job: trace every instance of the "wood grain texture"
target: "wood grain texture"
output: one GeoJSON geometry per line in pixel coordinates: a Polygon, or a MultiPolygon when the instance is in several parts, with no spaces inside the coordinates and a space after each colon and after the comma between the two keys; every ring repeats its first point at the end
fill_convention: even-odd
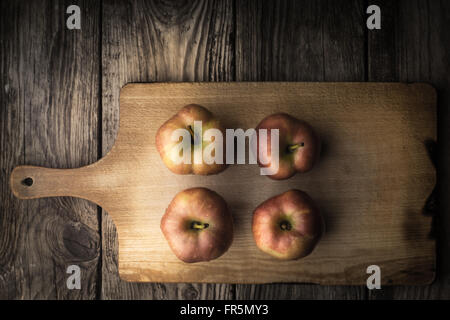
{"type": "Polygon", "coordinates": [[[450,120],[449,108],[450,104],[450,78],[448,71],[450,62],[447,54],[450,50],[450,36],[447,31],[450,20],[450,4],[445,1],[378,1],[383,17],[382,29],[369,33],[368,44],[368,81],[425,81],[434,85],[438,93],[438,144],[434,153],[437,166],[438,179],[434,201],[428,214],[433,217],[433,229],[432,236],[438,240],[437,273],[436,281],[431,286],[394,286],[370,291],[369,299],[450,299],[450,242],[449,238],[450,222],[448,214],[450,207],[448,196],[450,176],[448,165],[450,161],[449,145],[450,131],[448,124],[450,120]]]}
{"type": "Polygon", "coordinates": [[[111,151],[96,163],[79,169],[48,169],[25,166],[17,167],[11,175],[12,188],[18,197],[27,198],[70,195],[88,199],[102,206],[110,215],[118,231],[119,257],[119,272],[122,279],[137,282],[187,282],[242,283],[304,282],[311,283],[361,285],[366,283],[366,267],[373,264],[379,265],[384,273],[381,284],[428,284],[434,279],[435,243],[429,237],[432,218],[422,215],[422,209],[436,182],[435,171],[423,142],[436,137],[436,95],[432,86],[421,84],[323,83],[279,82],[234,82],[228,83],[130,84],[122,88],[120,99],[121,112],[119,133],[111,151]],[[311,123],[319,133],[324,147],[320,163],[310,172],[277,182],[260,175],[258,165],[236,165],[220,174],[211,176],[175,175],[165,167],[154,144],[157,128],[189,102],[205,106],[221,120],[226,128],[255,128],[261,118],[278,111],[285,112],[311,123]],[[160,229],[161,218],[174,195],[182,190],[197,186],[209,188],[224,196],[234,217],[235,239],[227,253],[214,261],[190,264],[178,260],[172,252],[160,229]],[[251,211],[266,199],[293,188],[305,189],[319,205],[326,222],[326,232],[316,250],[304,260],[280,262],[261,252],[255,245],[251,229],[251,211]],[[31,187],[20,184],[25,177],[31,177],[36,181],[31,187]]]}
{"type": "Polygon", "coordinates": [[[47,199],[18,202],[10,193],[7,179],[13,166],[23,163],[64,168],[81,166],[97,160],[98,70],[98,23],[99,1],[70,1],[70,4],[79,4],[83,10],[83,29],[79,31],[68,31],[65,26],[65,12],[68,1],[2,1],[0,12],[1,61],[1,150],[0,160],[1,164],[0,257],[0,298],[15,299],[91,299],[96,298],[100,241],[97,208],[94,204],[75,198],[47,199]],[[68,290],[66,286],[67,267],[73,263],[81,267],[81,290],[68,290]]]}
{"type": "MultiPolygon", "coordinates": [[[[245,1],[236,3],[236,80],[278,81],[365,81],[365,62],[364,1],[245,1]]],[[[236,285],[236,295],[237,299],[263,299],[267,298],[290,299],[360,299],[366,296],[365,287],[321,286],[306,284],[280,284],[276,285],[236,285]]]]}
{"type": "Polygon", "coordinates": [[[26,215],[25,203],[14,197],[9,186],[9,176],[14,167],[25,162],[23,154],[25,130],[24,122],[25,114],[25,106],[18,99],[19,76],[17,62],[13,57],[19,55],[20,49],[19,45],[14,45],[19,35],[13,19],[4,19],[5,16],[17,17],[19,13],[17,8],[2,2],[0,8],[0,55],[1,59],[0,70],[0,100],[1,104],[0,111],[0,189],[0,288],[0,299],[11,299],[16,298],[25,293],[24,282],[20,281],[21,274],[15,272],[15,265],[20,258],[16,253],[21,244],[21,235],[22,221],[26,215]],[[6,30],[13,30],[7,34],[6,30]]]}
{"type": "MultiPolygon", "coordinates": [[[[38,236],[24,236],[27,226],[27,205],[13,197],[6,181],[13,167],[18,164],[33,163],[48,164],[44,161],[32,162],[25,159],[25,139],[35,139],[25,124],[33,100],[30,83],[38,83],[43,91],[50,89],[49,79],[62,79],[81,74],[84,85],[89,86],[90,73],[79,69],[90,67],[96,51],[103,69],[101,126],[96,127],[102,134],[98,141],[104,154],[112,146],[118,127],[118,93],[121,86],[130,81],[191,80],[203,70],[196,80],[269,80],[326,81],[335,80],[360,81],[365,78],[371,81],[428,81],[438,89],[438,188],[440,212],[434,219],[438,238],[437,280],[431,287],[392,286],[370,293],[372,298],[438,299],[450,297],[448,273],[450,269],[449,256],[448,186],[449,178],[449,109],[448,46],[449,5],[445,0],[391,1],[377,1],[382,10],[382,31],[365,32],[365,1],[232,1],[225,3],[227,27],[220,27],[224,19],[218,10],[225,2],[207,1],[207,11],[182,9],[201,6],[199,2],[174,6],[156,0],[150,3],[125,1],[10,1],[1,1],[0,38],[0,150],[0,298],[63,297],[86,297],[85,291],[79,296],[76,291],[66,295],[63,289],[56,293],[65,284],[60,280],[58,288],[46,279],[47,285],[41,284],[54,262],[46,258],[30,263],[30,243],[38,236]],[[89,35],[83,32],[87,42],[75,40],[78,46],[95,46],[91,43],[102,37],[102,56],[97,50],[86,50],[81,64],[61,58],[59,45],[73,40],[56,41],[66,33],[54,33],[47,28],[64,16],[64,8],[73,2],[88,10],[89,35]],[[209,43],[202,37],[199,42],[208,44],[204,55],[189,59],[190,68],[162,66],[163,57],[153,64],[150,49],[156,46],[159,56],[179,57],[189,50],[181,51],[177,43],[159,42],[158,39],[183,39],[191,34],[180,27],[188,19],[188,27],[199,22],[203,27],[220,26],[209,43]],[[53,52],[56,61],[49,57],[41,65],[39,56],[29,48],[42,47],[41,52],[53,52]],[[156,28],[146,27],[154,23],[147,17],[163,15],[168,19],[160,18],[156,28]],[[103,2],[102,12],[89,9],[103,2]],[[180,35],[157,32],[182,30],[180,35]],[[58,14],[47,15],[55,6],[59,7],[58,14]],[[39,44],[30,38],[38,34],[39,44]],[[365,34],[369,51],[364,50],[365,34]],[[40,287],[45,294],[36,294],[40,287]],[[41,73],[46,75],[40,83],[41,73]],[[367,53],[368,63],[363,60],[367,53]],[[227,59],[213,59],[219,56],[227,59]]],[[[254,298],[328,299],[341,298],[365,298],[365,287],[324,286],[291,284],[225,286],[203,285],[132,284],[121,282],[117,276],[117,246],[115,228],[107,215],[103,220],[103,273],[102,298],[111,298],[254,298]]],[[[85,149],[83,155],[71,150],[64,159],[58,157],[61,166],[72,167],[94,161],[96,156],[85,149]]],[[[44,134],[58,143],[58,150],[66,149],[67,131],[60,126],[55,140],[55,115],[48,112],[50,132],[44,134]]],[[[69,211],[78,210],[72,216],[83,215],[84,207],[76,208],[70,200],[69,211]]],[[[85,237],[77,232],[71,232],[72,244],[85,237]]],[[[79,142],[76,134],[72,131],[70,141],[73,149],[79,142]]],[[[48,200],[54,208],[64,211],[64,205],[48,200]]],[[[42,136],[42,145],[52,143],[42,136]]],[[[35,151],[27,150],[28,158],[35,151]]],[[[203,35],[212,33],[206,28],[203,35]]],[[[87,114],[92,113],[85,104],[87,114]]],[[[95,143],[87,143],[95,149],[95,143]]],[[[51,210],[44,206],[43,211],[51,210]]]]}
{"type": "MultiPolygon", "coordinates": [[[[175,2],[159,1],[104,1],[102,24],[103,35],[102,46],[103,88],[102,137],[102,150],[105,155],[114,143],[119,125],[119,92],[121,87],[129,82],[180,81],[229,81],[234,79],[234,48],[233,1],[179,1],[175,2]]],[[[116,229],[110,217],[104,213],[102,223],[103,246],[102,299],[146,299],[150,298],[169,299],[189,298],[194,299],[229,299],[233,297],[233,286],[228,285],[196,284],[139,284],[120,281],[118,274],[118,250],[116,229]]]]}

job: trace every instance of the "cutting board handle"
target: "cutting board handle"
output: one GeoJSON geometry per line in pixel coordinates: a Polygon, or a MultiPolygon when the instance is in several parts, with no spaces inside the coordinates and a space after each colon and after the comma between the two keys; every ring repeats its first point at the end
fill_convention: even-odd
{"type": "Polygon", "coordinates": [[[63,196],[71,196],[83,198],[91,200],[84,190],[92,190],[96,186],[98,187],[97,176],[90,174],[90,166],[73,169],[55,169],[33,166],[17,166],[12,172],[10,178],[10,183],[13,194],[20,199],[30,199],[46,197],[63,196]]]}

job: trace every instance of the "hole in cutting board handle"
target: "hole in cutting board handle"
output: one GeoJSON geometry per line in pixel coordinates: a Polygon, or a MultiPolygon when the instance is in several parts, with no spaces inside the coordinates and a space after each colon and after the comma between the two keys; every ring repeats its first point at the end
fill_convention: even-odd
{"type": "Polygon", "coordinates": [[[33,180],[31,177],[28,177],[24,179],[24,181],[23,179],[21,183],[26,186],[30,187],[32,186],[34,181],[33,180]]]}

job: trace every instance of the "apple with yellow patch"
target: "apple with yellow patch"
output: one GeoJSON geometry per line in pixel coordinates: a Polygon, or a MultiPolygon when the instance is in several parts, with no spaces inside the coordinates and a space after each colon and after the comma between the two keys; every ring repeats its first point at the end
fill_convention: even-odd
{"type": "Polygon", "coordinates": [[[163,124],[158,130],[156,136],[156,147],[162,160],[168,169],[176,174],[186,174],[207,175],[216,174],[226,169],[224,150],[225,150],[225,142],[223,138],[225,135],[225,130],[216,117],[207,109],[199,105],[193,104],[185,106],[163,124]],[[182,142],[186,139],[188,143],[188,150],[184,148],[182,142]],[[205,153],[208,157],[204,157],[205,153]]]}

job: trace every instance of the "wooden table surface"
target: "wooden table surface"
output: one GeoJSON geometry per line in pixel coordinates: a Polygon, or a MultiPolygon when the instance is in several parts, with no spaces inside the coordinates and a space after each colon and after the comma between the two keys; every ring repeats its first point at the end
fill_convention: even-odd
{"type": "Polygon", "coordinates": [[[93,1],[8,0],[0,3],[0,299],[353,299],[450,299],[450,185],[450,86],[449,63],[450,41],[450,1],[429,0],[375,1],[381,7],[382,30],[368,30],[366,25],[368,1],[346,0],[274,1],[93,1]],[[118,256],[116,230],[108,214],[93,204],[81,199],[57,198],[22,201],[13,196],[7,183],[14,166],[25,164],[64,168],[77,167],[91,163],[105,155],[114,143],[119,123],[119,89],[128,82],[158,82],[162,81],[374,81],[429,82],[438,90],[438,146],[431,145],[438,172],[438,182],[434,200],[429,203],[428,213],[434,216],[434,228],[431,235],[437,238],[437,279],[429,286],[387,286],[379,290],[369,290],[364,286],[323,286],[308,284],[229,285],[203,284],[127,283],[119,279],[117,267],[118,256]],[[81,30],[67,30],[65,9],[73,3],[81,7],[81,30]],[[81,267],[81,290],[70,290],[66,288],[67,267],[74,264],[81,267]]]}

